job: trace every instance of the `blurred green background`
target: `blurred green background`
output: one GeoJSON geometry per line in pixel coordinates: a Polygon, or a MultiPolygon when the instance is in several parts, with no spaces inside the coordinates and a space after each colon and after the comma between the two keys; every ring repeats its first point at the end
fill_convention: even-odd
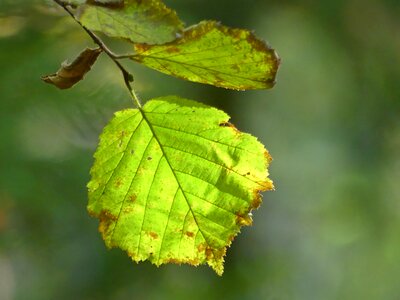
{"type": "MultiPolygon", "coordinates": [[[[258,136],[274,157],[270,171],[277,191],[265,193],[262,207],[254,213],[254,225],[243,229],[228,252],[224,276],[220,278],[209,268],[170,265],[157,268],[149,263],[134,264],[120,249],[107,250],[97,230],[98,221],[86,214],[86,185],[99,133],[114,111],[132,106],[115,65],[103,57],[84,81],[69,91],[61,91],[40,81],[40,76],[56,71],[61,61],[71,58],[91,42],[80,29],[49,1],[0,0],[0,299],[347,299],[400,299],[400,2],[396,0],[284,0],[166,0],[189,25],[204,19],[217,19],[227,25],[254,29],[258,36],[267,40],[283,58],[276,87],[267,91],[234,92],[171,78],[128,61],[124,62],[135,75],[137,89],[142,99],[174,94],[211,104],[227,111],[238,128],[258,136]]],[[[119,44],[109,43],[115,49],[122,49],[119,44]]]]}

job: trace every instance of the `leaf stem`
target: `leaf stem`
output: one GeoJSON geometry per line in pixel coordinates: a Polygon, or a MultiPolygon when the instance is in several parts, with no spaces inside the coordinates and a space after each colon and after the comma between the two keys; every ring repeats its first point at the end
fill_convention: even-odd
{"type": "Polygon", "coordinates": [[[54,2],[64,9],[81,27],[92,39],[94,43],[96,43],[101,49],[116,65],[120,70],[123,76],[125,84],[135,104],[138,108],[142,107],[141,103],[134,89],[130,83],[134,81],[133,76],[118,60],[119,59],[132,57],[134,55],[118,55],[111,51],[103,41],[94,33],[83,25],[76,17],[73,13],[68,7],[66,3],[61,0],[54,0],[54,2]]]}

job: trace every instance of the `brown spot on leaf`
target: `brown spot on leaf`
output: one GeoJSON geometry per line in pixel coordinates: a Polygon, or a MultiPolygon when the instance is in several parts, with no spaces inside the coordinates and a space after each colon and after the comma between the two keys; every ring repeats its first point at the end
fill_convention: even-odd
{"type": "Polygon", "coordinates": [[[205,250],[205,252],[207,259],[211,259],[213,256],[214,258],[214,255],[212,249],[209,247],[208,246],[205,250]]]}
{"type": "Polygon", "coordinates": [[[193,236],[194,238],[194,233],[192,232],[187,231],[187,232],[184,233],[187,235],[187,236],[192,238],[193,236]]]}
{"type": "MultiPolygon", "coordinates": [[[[145,52],[150,49],[151,49],[151,45],[145,44],[137,44],[139,43],[135,44],[135,48],[136,52],[141,53],[145,52]]],[[[140,56],[135,56],[135,61],[138,58],[140,58],[140,56]]]]}
{"type": "Polygon", "coordinates": [[[252,47],[256,50],[261,52],[265,52],[270,53],[272,49],[266,44],[266,42],[260,39],[256,38],[256,35],[255,37],[254,33],[248,31],[246,37],[247,42],[252,45],[252,47]]]}
{"type": "Polygon", "coordinates": [[[166,261],[166,263],[181,264],[182,262],[181,260],[174,258],[168,258],[166,261]]]}
{"type": "Polygon", "coordinates": [[[117,220],[117,216],[113,215],[109,210],[102,210],[98,218],[101,220],[108,219],[115,221],[117,220]]]}
{"type": "Polygon", "coordinates": [[[232,123],[228,122],[222,122],[218,125],[221,127],[228,127],[232,129],[233,129],[236,134],[240,134],[240,132],[232,123]]]}
{"type": "Polygon", "coordinates": [[[133,194],[129,196],[129,198],[131,202],[135,202],[137,198],[138,197],[134,194],[133,194]]]}
{"type": "Polygon", "coordinates": [[[266,149],[264,152],[264,156],[267,160],[268,163],[272,162],[273,158],[272,157],[266,149]]]}
{"type": "Polygon", "coordinates": [[[222,122],[218,125],[221,127],[229,127],[234,126],[229,122],[222,122]]]}
{"type": "Polygon", "coordinates": [[[202,253],[200,252],[203,252],[206,248],[206,244],[205,243],[201,243],[197,246],[198,252],[202,253]]]}
{"type": "Polygon", "coordinates": [[[191,259],[187,257],[188,258],[181,259],[169,257],[163,262],[166,263],[171,263],[181,265],[183,263],[187,263],[196,266],[200,264],[200,260],[197,258],[191,259]]]}
{"type": "Polygon", "coordinates": [[[156,239],[158,239],[158,234],[154,232],[148,232],[148,234],[151,238],[156,239]]]}
{"type": "Polygon", "coordinates": [[[180,51],[180,49],[179,48],[175,46],[170,46],[172,47],[169,47],[165,50],[169,53],[179,53],[180,51]]]}
{"type": "Polygon", "coordinates": [[[118,188],[122,186],[123,182],[121,178],[118,178],[115,183],[115,187],[118,188]]]}
{"type": "Polygon", "coordinates": [[[186,259],[185,262],[192,265],[196,266],[200,264],[200,260],[196,258],[194,259],[186,259]]]}
{"type": "Polygon", "coordinates": [[[209,246],[207,246],[205,250],[205,252],[207,260],[212,260],[217,261],[224,257],[224,256],[226,253],[226,247],[219,249],[213,249],[209,246]]]}
{"type": "MultiPolygon", "coordinates": [[[[113,215],[110,211],[106,210],[104,210],[97,216],[100,221],[99,226],[98,228],[99,232],[103,234],[103,236],[107,234],[109,228],[117,219],[117,217],[113,215]]],[[[90,214],[95,215],[93,212],[89,212],[90,214]]]]}
{"type": "Polygon", "coordinates": [[[258,208],[262,202],[262,196],[258,190],[255,190],[253,193],[253,199],[251,204],[252,208],[258,208]]]}
{"type": "Polygon", "coordinates": [[[260,182],[259,183],[261,186],[262,188],[258,191],[262,192],[260,191],[265,191],[274,190],[274,186],[272,181],[268,179],[266,181],[260,182]]]}
{"type": "Polygon", "coordinates": [[[241,215],[237,214],[236,217],[236,224],[240,226],[248,226],[252,225],[252,219],[248,214],[246,215],[241,215]]]}
{"type": "Polygon", "coordinates": [[[133,252],[131,252],[127,251],[128,256],[131,257],[132,260],[138,263],[140,260],[137,253],[133,252]]]}

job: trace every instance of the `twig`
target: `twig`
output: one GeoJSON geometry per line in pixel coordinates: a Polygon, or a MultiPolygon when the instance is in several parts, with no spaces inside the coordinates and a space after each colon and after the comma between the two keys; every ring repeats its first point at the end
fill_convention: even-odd
{"type": "Polygon", "coordinates": [[[78,20],[65,3],[60,0],[52,0],[56,3],[66,11],[81,27],[92,39],[94,43],[96,43],[101,49],[116,65],[120,70],[123,76],[125,85],[128,89],[131,96],[137,106],[141,109],[141,103],[132,86],[131,83],[134,79],[132,74],[127,70],[125,68],[118,60],[119,59],[132,57],[134,55],[117,55],[110,50],[105,44],[97,35],[87,28],[78,20]]]}

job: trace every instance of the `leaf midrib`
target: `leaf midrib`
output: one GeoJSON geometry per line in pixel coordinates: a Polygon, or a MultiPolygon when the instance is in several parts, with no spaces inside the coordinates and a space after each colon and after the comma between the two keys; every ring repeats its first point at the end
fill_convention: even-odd
{"type": "MultiPolygon", "coordinates": [[[[165,58],[160,57],[148,56],[143,56],[139,54],[132,57],[132,59],[140,63],[140,60],[135,59],[135,57],[141,57],[145,59],[152,59],[159,62],[160,60],[169,62],[172,64],[187,66],[193,68],[202,69],[210,72],[211,73],[217,73],[227,76],[244,80],[247,80],[264,84],[269,84],[272,79],[270,78],[272,77],[265,78],[265,80],[261,80],[248,77],[241,76],[234,74],[232,74],[213,69],[203,66],[195,65],[183,62],[179,62],[165,58]]],[[[159,64],[163,66],[165,70],[169,72],[169,71],[166,67],[161,64],[159,64]]],[[[203,77],[197,73],[193,72],[196,76],[203,77]]]]}
{"type": "MultiPolygon", "coordinates": [[[[156,133],[151,123],[148,119],[146,115],[146,113],[142,108],[138,108],[142,116],[144,121],[146,122],[149,127],[150,130],[153,135],[159,146],[163,156],[165,157],[165,161],[166,161],[178,185],[179,190],[180,189],[189,208],[189,210],[192,215],[198,229],[207,245],[211,250],[215,259],[216,259],[217,256],[216,256],[212,246],[210,244],[202,230],[197,219],[193,210],[185,193],[185,192],[180,183],[174,169],[169,161],[169,160],[163,147],[162,144],[158,138],[156,133]]],[[[160,254],[162,249],[160,247],[160,254]]]]}

